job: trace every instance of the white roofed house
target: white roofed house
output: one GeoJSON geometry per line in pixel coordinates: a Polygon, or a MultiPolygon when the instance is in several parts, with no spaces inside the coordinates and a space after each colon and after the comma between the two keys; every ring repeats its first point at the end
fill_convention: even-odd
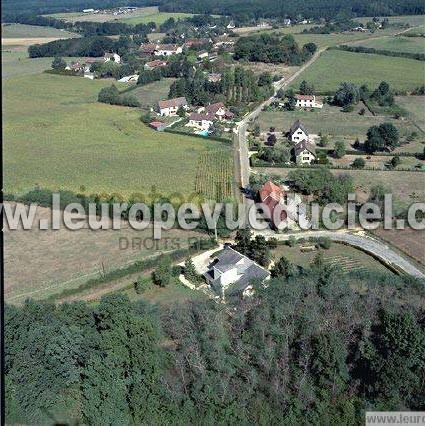
{"type": "Polygon", "coordinates": [[[321,108],[323,107],[323,103],[317,100],[315,95],[297,95],[295,96],[296,100],[296,107],[305,108],[321,108]]]}
{"type": "Polygon", "coordinates": [[[120,63],[121,61],[121,56],[116,53],[105,53],[104,58],[104,62],[113,61],[117,63],[120,63]]]}
{"type": "Polygon", "coordinates": [[[289,138],[291,142],[297,143],[304,140],[308,140],[308,133],[304,125],[299,121],[301,120],[296,120],[291,127],[289,133],[289,138]]]}
{"type": "Polygon", "coordinates": [[[237,293],[241,295],[246,295],[252,293],[252,283],[256,281],[261,283],[270,278],[270,273],[264,268],[246,256],[240,253],[229,246],[225,246],[224,248],[213,260],[204,276],[207,282],[217,294],[223,297],[226,290],[231,288],[231,293],[237,293]]]}
{"type": "Polygon", "coordinates": [[[161,116],[169,116],[176,115],[180,107],[186,109],[188,108],[188,104],[185,97],[179,97],[181,98],[177,98],[161,101],[158,102],[158,111],[161,116]]]}
{"type": "Polygon", "coordinates": [[[214,115],[197,113],[193,112],[194,113],[191,113],[189,117],[189,121],[187,125],[188,127],[192,127],[202,131],[209,130],[215,119],[214,115]]]}

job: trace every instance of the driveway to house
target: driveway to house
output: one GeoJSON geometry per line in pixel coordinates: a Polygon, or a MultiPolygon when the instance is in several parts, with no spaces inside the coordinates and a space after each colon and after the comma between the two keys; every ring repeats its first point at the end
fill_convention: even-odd
{"type": "Polygon", "coordinates": [[[281,234],[274,233],[271,229],[252,233],[255,235],[262,234],[266,239],[275,238],[280,241],[286,241],[292,236],[297,238],[322,237],[327,237],[336,242],[344,243],[357,248],[379,259],[389,266],[402,271],[417,278],[425,279],[425,274],[417,268],[408,260],[396,252],[388,245],[370,236],[359,233],[352,233],[347,230],[331,231],[310,231],[293,233],[281,234]]]}
{"type": "MultiPolygon", "coordinates": [[[[194,256],[192,256],[192,260],[194,264],[195,268],[198,273],[198,274],[202,274],[206,272],[208,268],[208,267],[212,260],[211,257],[212,254],[221,250],[224,248],[224,244],[219,244],[218,246],[212,249],[194,256]]],[[[184,266],[185,262],[181,262],[178,266],[184,266]]]]}

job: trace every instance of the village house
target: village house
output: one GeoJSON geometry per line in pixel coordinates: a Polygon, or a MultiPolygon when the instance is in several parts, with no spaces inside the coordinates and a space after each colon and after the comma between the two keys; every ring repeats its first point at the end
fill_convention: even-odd
{"type": "Polygon", "coordinates": [[[202,131],[209,130],[210,126],[212,125],[214,120],[214,116],[212,115],[193,112],[193,113],[190,114],[189,119],[187,126],[195,128],[202,131]]]}
{"type": "Polygon", "coordinates": [[[203,38],[189,38],[187,39],[186,39],[183,46],[188,49],[188,48],[195,47],[203,46],[208,44],[211,43],[211,39],[203,38]]]}
{"type": "Polygon", "coordinates": [[[173,55],[182,53],[182,47],[177,45],[169,44],[161,44],[156,47],[154,54],[156,56],[171,56],[173,55]]]}
{"type": "Polygon", "coordinates": [[[308,133],[305,127],[300,121],[301,120],[296,120],[291,127],[289,133],[289,138],[291,142],[297,143],[303,140],[308,140],[308,133]]]}
{"type": "Polygon", "coordinates": [[[150,56],[154,55],[158,45],[157,44],[149,43],[145,43],[140,45],[139,53],[143,56],[150,56]]]}
{"type": "Polygon", "coordinates": [[[225,119],[230,119],[233,117],[233,113],[230,112],[226,107],[223,102],[219,102],[213,104],[207,105],[204,109],[206,114],[216,118],[221,121],[225,119]]]}
{"type": "Polygon", "coordinates": [[[209,57],[209,53],[207,51],[203,50],[198,53],[197,58],[199,60],[208,59],[209,57]]]}
{"type": "Polygon", "coordinates": [[[84,65],[78,62],[74,63],[65,67],[65,70],[71,70],[75,72],[79,72],[84,70],[84,65]]]}
{"type": "Polygon", "coordinates": [[[92,72],[91,72],[89,67],[88,67],[86,68],[85,68],[83,76],[85,77],[83,78],[87,78],[93,80],[94,80],[95,76],[96,75],[92,72]]]}
{"type": "Polygon", "coordinates": [[[255,281],[263,282],[270,278],[270,273],[264,268],[249,258],[228,246],[225,246],[223,250],[219,252],[213,260],[204,276],[207,282],[216,293],[224,298],[224,291],[231,286],[231,291],[244,296],[252,293],[252,282],[255,281]]]}
{"type": "Polygon", "coordinates": [[[116,53],[105,53],[104,58],[104,62],[113,61],[119,64],[121,61],[121,56],[116,53]]]}
{"type": "Polygon", "coordinates": [[[311,164],[316,161],[317,158],[315,150],[315,147],[306,140],[302,140],[302,141],[296,144],[294,148],[294,154],[296,161],[297,165],[311,164]]]}
{"type": "Polygon", "coordinates": [[[153,61],[147,62],[144,66],[144,70],[153,70],[157,68],[162,67],[167,65],[167,62],[165,61],[159,60],[155,60],[153,61]]]}
{"type": "Polygon", "coordinates": [[[158,111],[161,116],[169,116],[176,115],[180,107],[187,109],[188,105],[185,97],[179,97],[181,98],[177,98],[161,101],[158,102],[158,111]]]}
{"type": "Polygon", "coordinates": [[[295,96],[296,100],[296,107],[305,108],[321,108],[323,107],[323,103],[317,100],[316,99],[315,95],[297,95],[295,96]]]}

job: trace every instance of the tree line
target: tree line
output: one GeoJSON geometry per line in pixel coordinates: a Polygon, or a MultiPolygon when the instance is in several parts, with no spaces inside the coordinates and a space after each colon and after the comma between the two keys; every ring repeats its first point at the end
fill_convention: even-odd
{"type": "MultiPolygon", "coordinates": [[[[423,383],[425,379],[425,337],[423,308],[424,286],[411,278],[375,273],[346,273],[326,262],[319,254],[309,268],[301,270],[284,258],[278,259],[267,288],[254,283],[257,292],[251,299],[232,298],[230,316],[228,306],[203,299],[157,307],[143,301],[132,302],[122,293],[105,297],[95,304],[80,302],[59,305],[31,300],[20,306],[5,305],[5,411],[7,423],[34,424],[52,423],[123,424],[301,424],[340,424],[363,425],[365,410],[423,410],[425,398],[423,383]]],[[[158,280],[168,273],[165,264],[158,273],[158,280]]]]}

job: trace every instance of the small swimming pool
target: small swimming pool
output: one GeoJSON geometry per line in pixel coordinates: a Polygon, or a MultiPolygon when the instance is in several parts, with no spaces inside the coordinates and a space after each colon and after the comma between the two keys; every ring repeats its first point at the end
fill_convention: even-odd
{"type": "Polygon", "coordinates": [[[207,130],[202,130],[204,131],[201,131],[200,130],[199,135],[203,136],[207,136],[209,135],[209,131],[207,130]]]}

